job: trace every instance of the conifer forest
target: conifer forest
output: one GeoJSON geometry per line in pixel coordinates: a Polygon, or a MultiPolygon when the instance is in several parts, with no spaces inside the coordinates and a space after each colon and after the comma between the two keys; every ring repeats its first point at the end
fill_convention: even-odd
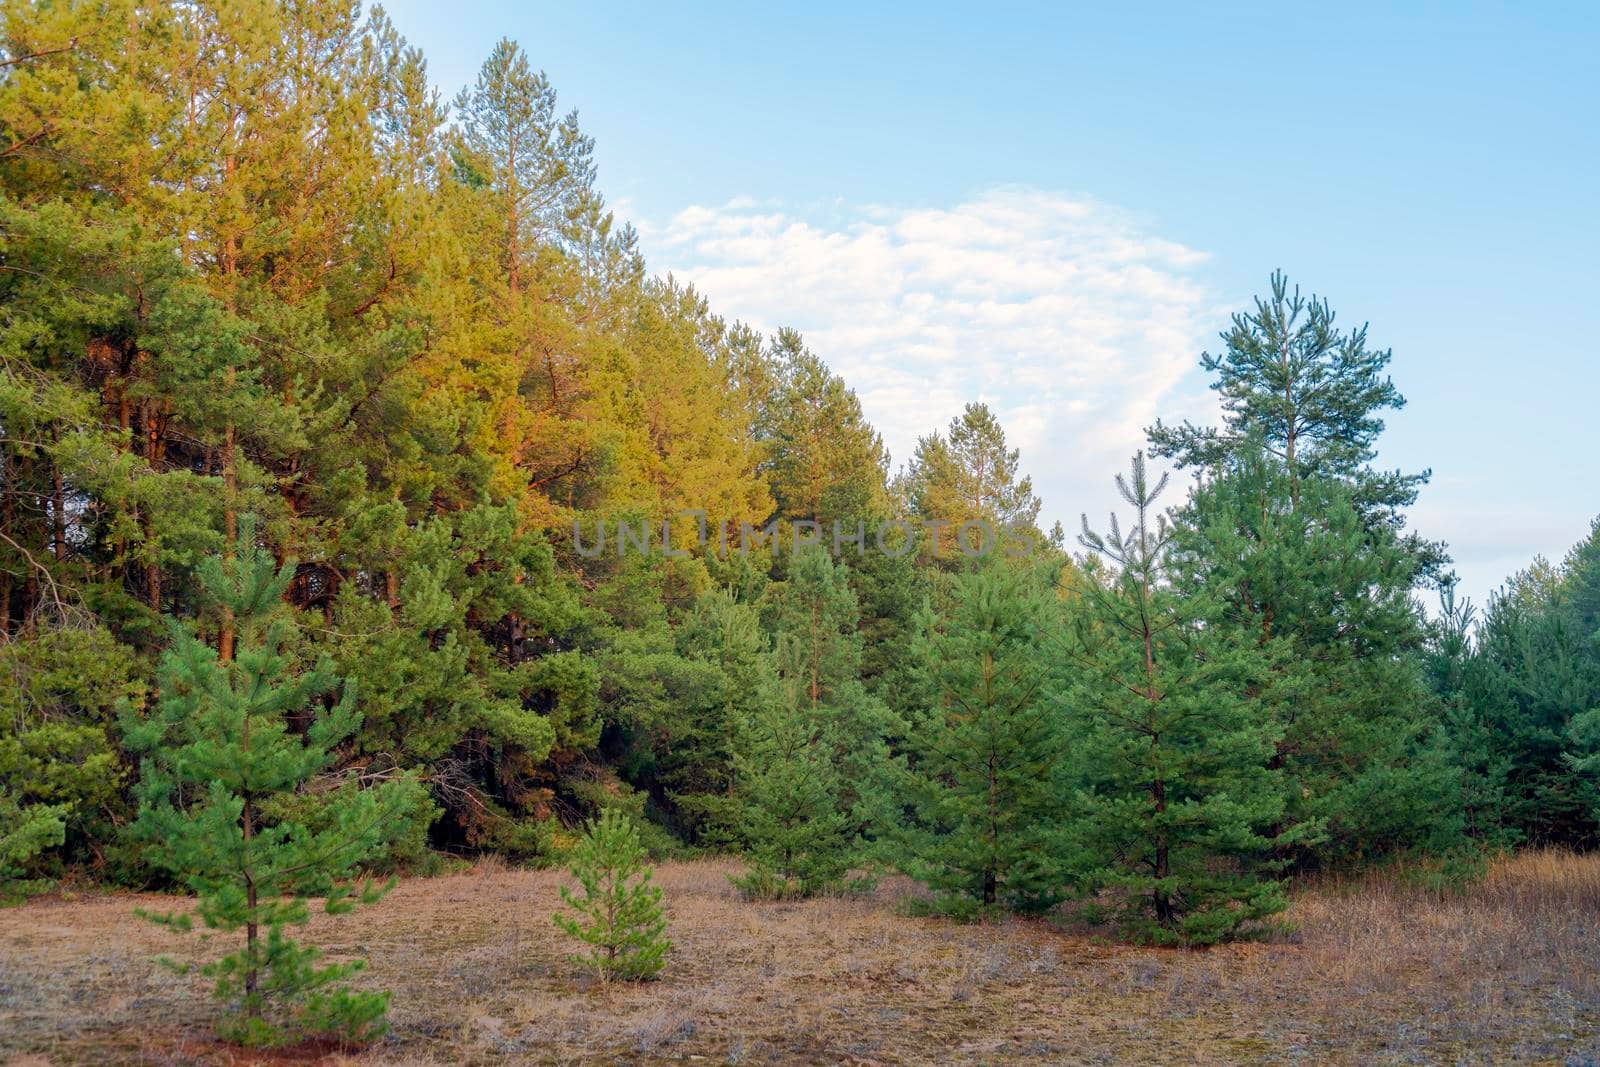
{"type": "MultiPolygon", "coordinates": [[[[1216,1062],[1594,1063],[1600,1048],[1600,519],[1564,555],[1530,556],[1486,598],[1461,591],[1452,545],[1412,515],[1432,475],[1380,459],[1387,426],[1427,383],[1370,312],[1323,291],[1315,263],[1257,263],[1255,296],[1213,316],[1188,365],[1209,385],[1210,417],[1160,414],[1120,465],[1093,472],[1117,510],[1043,498],[1033,479],[1047,464],[981,395],[930,418],[909,454],[893,456],[851,381],[797,328],[754,328],[643,254],[648,243],[606,198],[594,140],[544,72],[537,43],[501,38],[466,85],[439,88],[426,56],[380,9],[345,0],[0,0],[0,1059],[7,1063],[1216,1062]]],[[[1573,456],[1570,491],[1600,514],[1590,456],[1573,456]]]]}

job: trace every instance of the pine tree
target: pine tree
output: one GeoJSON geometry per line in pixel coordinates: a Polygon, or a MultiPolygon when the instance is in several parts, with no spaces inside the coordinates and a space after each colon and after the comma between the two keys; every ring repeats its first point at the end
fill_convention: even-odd
{"type": "MultiPolygon", "coordinates": [[[[1566,730],[1573,750],[1567,756],[1568,763],[1584,777],[1585,793],[1600,785],[1600,518],[1591,523],[1590,534],[1569,552],[1563,562],[1558,610],[1565,618],[1579,645],[1574,663],[1567,666],[1568,682],[1566,688],[1576,710],[1566,730]]],[[[1591,817],[1600,823],[1600,800],[1591,805],[1591,817]]]]}
{"type": "Polygon", "coordinates": [[[638,826],[617,808],[606,808],[590,823],[574,852],[570,871],[582,890],[581,897],[563,885],[559,895],[574,914],[557,913],[553,922],[567,934],[591,947],[592,951],[575,959],[605,979],[646,980],[655,978],[663,968],[672,943],[664,935],[668,924],[661,905],[661,889],[652,883],[653,873],[640,842],[638,826]]]}
{"type": "Polygon", "coordinates": [[[1179,515],[1171,564],[1180,592],[1218,606],[1213,628],[1231,630],[1236,640],[1281,649],[1273,659],[1270,712],[1281,726],[1271,766],[1282,773],[1287,824],[1318,824],[1325,837],[1299,837],[1292,856],[1297,866],[1356,861],[1420,846],[1449,848],[1460,827],[1460,783],[1441,745],[1441,707],[1429,691],[1421,660],[1427,632],[1412,593],[1416,554],[1393,527],[1369,525],[1354,498],[1358,491],[1341,479],[1313,476],[1292,480],[1280,456],[1242,444],[1198,486],[1179,515]]]}
{"type": "Polygon", "coordinates": [[[1173,530],[1153,506],[1167,479],[1150,485],[1142,453],[1116,485],[1135,516],[1125,535],[1114,515],[1108,536],[1092,531],[1085,516],[1081,543],[1092,553],[1074,590],[1065,693],[1077,791],[1076,837],[1087,858],[1087,883],[1108,888],[1118,899],[1115,918],[1125,932],[1160,943],[1209,944],[1235,935],[1243,928],[1286,907],[1283,891],[1269,864],[1270,853],[1306,831],[1304,827],[1280,828],[1284,790],[1268,763],[1281,728],[1265,710],[1261,694],[1270,664],[1262,649],[1217,623],[1216,607],[1202,597],[1182,595],[1170,586],[1166,566],[1173,530]]]}
{"type": "Polygon", "coordinates": [[[855,629],[859,614],[846,569],[819,546],[807,546],[794,555],[787,580],[768,588],[768,611],[775,634],[774,660],[779,681],[773,698],[761,702],[746,715],[737,732],[735,791],[738,822],[752,871],[736,882],[750,896],[764,898],[809,895],[842,887],[850,869],[863,859],[862,836],[887,823],[890,800],[888,789],[887,711],[866,692],[860,681],[861,641],[855,629]]]}
{"type": "Polygon", "coordinates": [[[0,643],[0,829],[3,836],[8,825],[31,825],[35,831],[53,823],[62,831],[43,838],[33,831],[13,840],[11,862],[19,867],[9,875],[42,885],[66,863],[85,863],[106,875],[126,872],[128,852],[111,844],[117,826],[131,815],[126,799],[127,773],[114,740],[115,714],[122,702],[142,703],[146,690],[139,661],[102,626],[85,622],[81,607],[62,625],[49,625],[37,618],[23,637],[0,643]],[[50,844],[20,856],[19,842],[39,843],[48,839],[50,844]],[[49,811],[49,824],[40,820],[49,811]]]}
{"type": "MultiPolygon", "coordinates": [[[[940,534],[939,552],[950,557],[959,549],[960,525],[965,522],[987,522],[993,529],[994,537],[1035,535],[1041,503],[1033,493],[1031,479],[1020,475],[1020,450],[1009,448],[1000,422],[984,403],[970,403],[960,417],[952,420],[945,436],[936,432],[920,439],[904,475],[902,489],[918,516],[948,525],[940,534]]],[[[980,549],[976,532],[966,535],[967,552],[980,549]]]]}
{"type": "Polygon", "coordinates": [[[865,690],[861,677],[864,653],[859,602],[851,585],[851,569],[820,545],[803,547],[786,561],[790,566],[786,580],[767,588],[769,621],[774,633],[774,654],[779,676],[798,683],[798,693],[791,692],[789,701],[825,740],[840,775],[844,806],[856,833],[870,836],[879,826],[888,825],[891,800],[887,790],[888,750],[886,738],[890,724],[886,707],[865,690]]]}
{"type": "Polygon", "coordinates": [[[1448,752],[1461,781],[1464,830],[1474,839],[1491,846],[1533,845],[1591,849],[1600,837],[1600,675],[1600,567],[1600,523],[1573,549],[1559,565],[1539,557],[1492,595],[1480,619],[1469,605],[1458,605],[1450,585],[1442,592],[1440,616],[1431,625],[1425,661],[1432,686],[1443,705],[1448,752]]]}
{"type": "Polygon", "coordinates": [[[1470,600],[1458,600],[1453,581],[1442,586],[1437,616],[1430,623],[1422,661],[1431,689],[1442,705],[1441,743],[1458,775],[1462,832],[1469,838],[1492,847],[1513,847],[1522,836],[1508,825],[1508,784],[1512,762],[1501,743],[1502,734],[1491,721],[1483,701],[1492,670],[1478,649],[1479,615],[1470,600]]]}
{"type": "MultiPolygon", "coordinates": [[[[622,343],[609,350],[596,373],[597,411],[613,443],[608,496],[613,507],[632,505],[658,520],[684,509],[701,510],[707,520],[731,525],[736,530],[741,522],[759,523],[771,512],[771,499],[755,477],[760,453],[741,425],[735,399],[727,392],[737,352],[729,347],[730,331],[695,291],[671,280],[642,284],[633,313],[622,328],[622,343]]],[[[676,549],[693,544],[695,525],[684,520],[671,534],[676,549]]]]}
{"type": "Polygon", "coordinates": [[[725,678],[717,648],[725,634],[708,606],[713,593],[694,598],[704,579],[699,560],[651,558],[632,552],[621,559],[612,558],[616,572],[605,576],[595,568],[585,568],[593,587],[587,598],[594,617],[592,662],[597,666],[601,684],[599,714],[605,725],[599,753],[605,765],[588,768],[583,760],[557,782],[558,788],[575,799],[582,810],[595,812],[616,802],[617,787],[606,784],[613,771],[623,784],[651,797],[652,819],[641,831],[669,830],[696,844],[725,843],[725,802],[730,778],[731,727],[724,727],[725,678]]]}
{"type": "Polygon", "coordinates": [[[352,748],[357,756],[405,767],[428,766],[432,787],[451,817],[446,824],[469,847],[494,846],[517,854],[542,853],[549,834],[548,793],[532,781],[547,761],[591,748],[599,740],[598,669],[587,655],[561,644],[581,618],[581,608],[542,534],[525,531],[515,507],[482,504],[429,518],[398,530],[364,528],[375,543],[392,537],[394,570],[400,573],[393,604],[371,598],[352,585],[330,605],[338,636],[329,649],[342,675],[360,683],[365,714],[352,748]]]}
{"type": "Polygon", "coordinates": [[[865,419],[857,395],[808,348],[797,331],[782,328],[770,343],[767,359],[776,379],[771,385],[771,394],[757,412],[757,435],[768,451],[765,463],[779,518],[818,522],[826,539],[832,536],[835,521],[850,533],[854,522],[881,508],[885,498],[888,457],[879,435],[865,419]]]}
{"type": "Polygon", "coordinates": [[[916,817],[901,835],[899,866],[943,896],[960,898],[987,907],[1000,903],[1027,910],[1042,910],[1061,900],[1067,876],[1062,867],[1062,806],[1059,788],[1063,740],[1059,711],[1049,700],[1047,635],[1052,623],[1054,574],[1030,573],[992,557],[983,567],[951,578],[938,615],[927,612],[910,654],[920,667],[919,691],[930,696],[930,706],[910,714],[903,732],[909,763],[900,781],[902,798],[916,817]]]}
{"type": "Polygon", "coordinates": [[[145,916],[175,930],[189,930],[196,915],[207,929],[245,934],[243,947],[201,968],[231,1010],[220,1028],[225,1037],[248,1044],[272,1044],[310,1033],[331,1033],[350,1040],[366,1040],[383,1032],[387,993],[355,993],[336,984],[365,966],[359,961],[318,967],[319,950],[290,941],[285,930],[308,920],[308,897],[321,896],[331,915],[379,899],[388,887],[350,876],[408,829],[418,800],[411,780],[402,777],[371,788],[334,790],[317,828],[265,814],[333,762],[333,748],[360,727],[355,690],[347,684],[331,708],[319,701],[340,686],[327,660],[299,674],[286,651],[291,634],[276,607],[294,572],[293,563],[275,569],[271,556],[255,542],[254,521],[241,524],[239,550],[230,560],[213,557],[200,567],[201,585],[214,610],[230,610],[240,638],[231,662],[174,622],[171,649],[161,660],[159,709],[146,721],[128,713],[125,724],[128,748],[141,754],[138,818],[131,831],[153,865],[169,872],[199,897],[196,911],[145,916]]]}
{"type": "Polygon", "coordinates": [[[702,596],[676,633],[677,653],[689,661],[709,668],[710,682],[700,699],[686,702],[662,729],[664,751],[657,776],[680,811],[689,841],[729,843],[735,831],[737,806],[733,801],[739,731],[779,697],[778,679],[768,643],[755,608],[720,588],[702,596]]]}
{"type": "Polygon", "coordinates": [[[552,246],[570,235],[580,217],[585,200],[594,195],[593,139],[581,133],[575,111],[560,116],[556,108],[557,94],[542,71],[535,71],[517,43],[502,37],[483,64],[472,87],[463,90],[454,103],[461,120],[457,150],[485,166],[503,213],[502,261],[514,291],[521,288],[530,265],[543,246],[552,246]]]}
{"type": "Polygon", "coordinates": [[[738,726],[735,757],[736,823],[750,870],[732,880],[747,898],[762,900],[805,897],[839,889],[859,856],[859,845],[845,797],[846,785],[836,763],[837,735],[813,710],[801,676],[791,674],[782,680],[778,697],[757,705],[738,726]]]}
{"type": "Polygon", "coordinates": [[[784,328],[773,337],[747,377],[744,391],[753,405],[750,423],[763,458],[760,470],[770,480],[777,521],[794,524],[815,523],[820,542],[849,564],[849,578],[860,607],[858,630],[862,638],[861,676],[870,693],[884,703],[893,703],[901,691],[902,660],[920,599],[918,566],[913,552],[894,554],[876,551],[874,540],[883,522],[905,518],[905,512],[891,494],[887,474],[889,457],[877,432],[865,418],[858,397],[805,343],[799,332],[784,328]]]}
{"type": "Polygon", "coordinates": [[[616,447],[595,415],[597,379],[620,350],[616,339],[640,304],[642,267],[632,227],[616,224],[595,187],[593,140],[580,129],[576,112],[557,113],[555,89],[515,42],[501,39],[454,105],[458,122],[448,142],[453,166],[449,200],[470,238],[462,264],[471,281],[470,298],[478,307],[454,326],[465,356],[485,363],[484,383],[493,390],[481,447],[501,454],[509,468],[506,489],[519,485],[531,512],[552,526],[599,487],[616,447]]]}
{"type": "Polygon", "coordinates": [[[1476,806],[1472,829],[1492,843],[1522,842],[1545,846],[1590,848],[1600,839],[1600,764],[1600,714],[1600,640],[1584,617],[1583,558],[1595,539],[1593,535],[1557,566],[1538,559],[1491,597],[1470,649],[1457,658],[1454,675],[1438,687],[1450,710],[1454,750],[1476,806]]]}
{"type": "Polygon", "coordinates": [[[1286,651],[1273,671],[1283,729],[1272,764],[1284,773],[1289,822],[1321,823],[1328,836],[1313,854],[1302,837],[1296,862],[1345,861],[1417,846],[1446,847],[1460,833],[1462,782],[1450,761],[1439,704],[1428,691],[1420,663],[1426,628],[1410,594],[1419,582],[1438,579],[1447,560],[1442,546],[1404,532],[1404,511],[1428,477],[1371,469],[1383,413],[1405,403],[1384,372],[1392,355],[1368,347],[1366,328],[1341,331],[1326,300],[1304,297],[1276,272],[1269,297],[1257,298],[1253,312],[1235,316],[1221,355],[1203,354],[1201,362],[1224,400],[1222,428],[1155,426],[1148,431],[1154,453],[1195,469],[1201,481],[1179,524],[1178,582],[1185,592],[1213,599],[1223,607],[1222,624],[1255,634],[1263,646],[1281,639],[1286,651]]]}

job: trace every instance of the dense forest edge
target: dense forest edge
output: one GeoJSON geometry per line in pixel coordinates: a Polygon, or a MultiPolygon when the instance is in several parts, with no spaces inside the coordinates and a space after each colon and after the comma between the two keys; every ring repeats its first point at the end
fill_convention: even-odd
{"type": "MultiPolygon", "coordinates": [[[[338,911],[380,897],[392,872],[430,873],[463,856],[639,873],[643,857],[737,856],[736,889],[753,902],[859,892],[892,871],[926,887],[920,907],[953,920],[1062,913],[1136,942],[1200,947],[1273,930],[1294,877],[1396,866],[1438,888],[1471,883],[1496,854],[1529,847],[1590,851],[1600,842],[1600,523],[1558,563],[1535,559],[1481,607],[1457,600],[1447,547],[1407,525],[1429,475],[1375,466],[1384,417],[1405,403],[1386,372],[1392,355],[1280,272],[1198,358],[1222,402],[1218,426],[1157,422],[1125,472],[1108,471],[1126,506],[1110,521],[1041,529],[1039,500],[994,411],[975,401],[895,467],[855,395],[793,329],[766,335],[719,316],[689,284],[648,273],[634,230],[606,209],[589,136],[519,46],[503,40],[454,100],[432,90],[425,62],[382,15],[339,0],[198,4],[1,2],[0,15],[0,896],[17,900],[67,881],[199,893],[221,929],[250,928],[249,957],[218,979],[249,1006],[258,969],[305,993],[348,975],[256,930],[301,924],[309,896],[338,911]]],[[[357,1034],[383,1016],[381,997],[338,991],[310,1008],[357,1034]]],[[[618,899],[654,928],[659,893],[636,884],[618,899]]],[[[270,1039],[253,1009],[236,1037],[270,1039]]]]}

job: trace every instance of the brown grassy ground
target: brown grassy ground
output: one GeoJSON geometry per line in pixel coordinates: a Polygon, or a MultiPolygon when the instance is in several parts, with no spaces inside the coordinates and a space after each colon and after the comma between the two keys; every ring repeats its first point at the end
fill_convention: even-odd
{"type": "MultiPolygon", "coordinates": [[[[1484,884],[1460,898],[1438,899],[1382,879],[1303,888],[1290,915],[1299,932],[1265,943],[1194,952],[1118,947],[1035,920],[965,927],[897,914],[894,901],[910,889],[889,883],[873,897],[758,906],[735,899],[721,862],[667,864],[657,873],[670,907],[675,948],[664,980],[644,986],[594,985],[565,962],[568,946],[549,923],[561,875],[485,866],[470,873],[405,882],[381,903],[340,920],[315,920],[309,935],[335,955],[364,954],[372,963],[368,983],[393,990],[391,1037],[349,1061],[362,1063],[643,1062],[1171,1062],[1594,1062],[1600,1047],[1600,859],[1534,853],[1498,864],[1484,884]]],[[[115,894],[71,900],[49,898],[0,912],[0,1058],[19,1064],[256,1062],[211,1040],[203,980],[173,976],[152,963],[163,952],[184,958],[198,941],[133,920],[132,908],[171,901],[115,894]]]]}

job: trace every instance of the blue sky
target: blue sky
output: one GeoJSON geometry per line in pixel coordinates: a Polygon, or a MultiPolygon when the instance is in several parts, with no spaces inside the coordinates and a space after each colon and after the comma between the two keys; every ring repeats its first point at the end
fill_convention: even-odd
{"type": "Polygon", "coordinates": [[[1418,529],[1452,543],[1464,591],[1478,599],[1537,552],[1558,558],[1600,512],[1600,463],[1595,450],[1600,322],[1593,253],[1600,244],[1600,8],[1580,4],[1371,6],[1199,5],[907,5],[543,5],[410,1],[385,5],[402,33],[425,50],[435,82],[452,96],[501,35],[519,41],[596,139],[601,184],[614,206],[640,227],[651,266],[697,283],[721,312],[765,328],[794,324],[856,388],[899,462],[918,434],[946,422],[968,398],[990,401],[1010,428],[1052,519],[1096,518],[1114,503],[1108,479],[1150,415],[1208,417],[1210,401],[1195,359],[1277,267],[1329,299],[1346,323],[1370,322],[1372,341],[1395,350],[1392,375],[1411,403],[1389,420],[1381,462],[1435,473],[1412,517],[1418,529]]]}

